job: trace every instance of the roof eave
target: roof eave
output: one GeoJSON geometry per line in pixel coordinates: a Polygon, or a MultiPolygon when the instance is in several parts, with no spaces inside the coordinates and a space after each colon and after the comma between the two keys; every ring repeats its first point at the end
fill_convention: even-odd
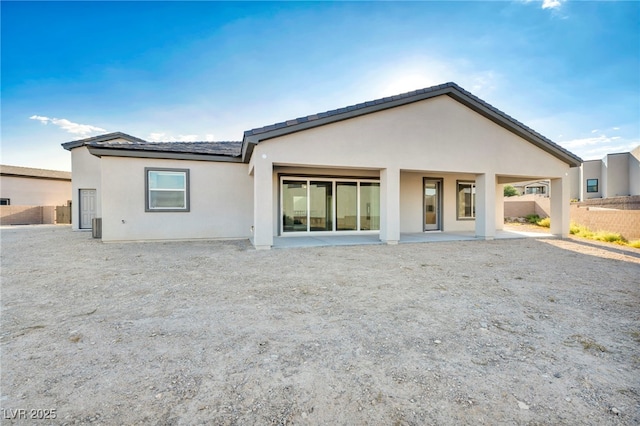
{"type": "Polygon", "coordinates": [[[118,157],[141,158],[166,159],[188,160],[197,161],[223,162],[242,163],[242,158],[238,156],[228,156],[211,154],[193,153],[168,152],[164,151],[130,150],[119,148],[107,148],[88,145],[87,148],[91,154],[98,157],[109,156],[118,157]]]}
{"type": "Polygon", "coordinates": [[[503,113],[461,88],[454,83],[446,83],[431,90],[419,91],[414,96],[396,99],[392,97],[386,101],[347,111],[341,113],[282,127],[277,127],[273,129],[254,134],[250,131],[246,132],[243,142],[243,161],[249,162],[254,146],[262,141],[309,129],[392,108],[425,100],[440,96],[447,95],[504,128],[528,141],[566,163],[571,167],[580,167],[582,159],[559,146],[503,113]]]}

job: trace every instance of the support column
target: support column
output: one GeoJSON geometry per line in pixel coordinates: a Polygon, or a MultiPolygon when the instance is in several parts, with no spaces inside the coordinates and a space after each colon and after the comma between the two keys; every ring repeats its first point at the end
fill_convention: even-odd
{"type": "Polygon", "coordinates": [[[400,237],[400,172],[399,168],[388,168],[380,170],[380,240],[388,244],[398,244],[400,237]]]}
{"type": "Polygon", "coordinates": [[[568,176],[563,177],[563,178],[551,179],[550,192],[550,206],[551,212],[550,217],[551,223],[550,230],[551,234],[561,238],[567,238],[569,234],[570,222],[570,193],[569,180],[568,176]]]}
{"type": "Polygon", "coordinates": [[[256,249],[270,249],[273,244],[273,166],[271,161],[265,157],[254,154],[255,161],[253,166],[254,182],[254,217],[253,244],[256,249]]]}
{"type": "Polygon", "coordinates": [[[496,177],[494,173],[487,173],[476,176],[476,203],[475,214],[476,212],[475,227],[476,237],[483,239],[490,240],[494,239],[496,226],[496,192],[497,188],[496,177]]]}
{"type": "Polygon", "coordinates": [[[496,188],[495,217],[495,229],[500,231],[504,229],[504,184],[497,184],[496,188]]]}

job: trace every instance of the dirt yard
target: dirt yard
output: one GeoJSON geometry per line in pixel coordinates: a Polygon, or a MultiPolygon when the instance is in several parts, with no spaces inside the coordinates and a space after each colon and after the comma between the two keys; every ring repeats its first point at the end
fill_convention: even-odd
{"type": "Polygon", "coordinates": [[[130,424],[183,425],[206,424],[337,424],[346,425],[501,424],[640,425],[640,251],[571,240],[533,239],[291,249],[256,251],[245,241],[105,244],[63,226],[2,228],[1,400],[3,424],[130,424]]]}

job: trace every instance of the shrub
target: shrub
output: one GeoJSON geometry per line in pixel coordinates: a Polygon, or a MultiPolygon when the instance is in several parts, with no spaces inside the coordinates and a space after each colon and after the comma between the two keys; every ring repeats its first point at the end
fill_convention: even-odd
{"type": "Polygon", "coordinates": [[[536,222],[537,225],[543,227],[550,228],[550,218],[546,217],[548,218],[544,218],[536,222]]]}
{"type": "Polygon", "coordinates": [[[536,214],[530,214],[525,217],[528,223],[536,224],[541,218],[536,214]]]}
{"type": "Polygon", "coordinates": [[[594,240],[614,243],[622,245],[626,245],[637,248],[640,248],[640,240],[636,240],[629,243],[621,234],[607,231],[598,231],[596,232],[589,230],[586,226],[578,225],[572,222],[570,225],[570,233],[579,237],[594,240]]]}
{"type": "Polygon", "coordinates": [[[518,195],[518,192],[516,188],[515,188],[511,185],[505,185],[504,188],[503,192],[505,197],[509,197],[518,195]]]}

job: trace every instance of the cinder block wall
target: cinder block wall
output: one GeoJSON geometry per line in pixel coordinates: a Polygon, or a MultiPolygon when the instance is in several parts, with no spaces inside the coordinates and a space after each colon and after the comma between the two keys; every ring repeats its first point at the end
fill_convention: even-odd
{"type": "Polygon", "coordinates": [[[582,207],[590,207],[588,206],[609,208],[625,210],[640,210],[640,196],[620,196],[622,197],[617,197],[599,198],[591,199],[580,202],[574,203],[582,207]]]}
{"type": "Polygon", "coordinates": [[[42,224],[55,224],[55,206],[21,206],[11,205],[9,206],[0,206],[0,225],[19,225],[42,224]]]}
{"type": "Polygon", "coordinates": [[[571,205],[570,212],[571,221],[577,224],[585,226],[593,231],[606,231],[619,233],[628,240],[633,240],[640,239],[640,210],[600,210],[596,207],[588,207],[580,206],[581,203],[575,203],[571,205]]]}
{"type": "Polygon", "coordinates": [[[530,194],[532,195],[528,195],[513,197],[506,197],[504,200],[504,217],[525,217],[531,214],[536,214],[541,217],[550,217],[550,199],[547,197],[542,197],[538,195],[530,194]]]}

